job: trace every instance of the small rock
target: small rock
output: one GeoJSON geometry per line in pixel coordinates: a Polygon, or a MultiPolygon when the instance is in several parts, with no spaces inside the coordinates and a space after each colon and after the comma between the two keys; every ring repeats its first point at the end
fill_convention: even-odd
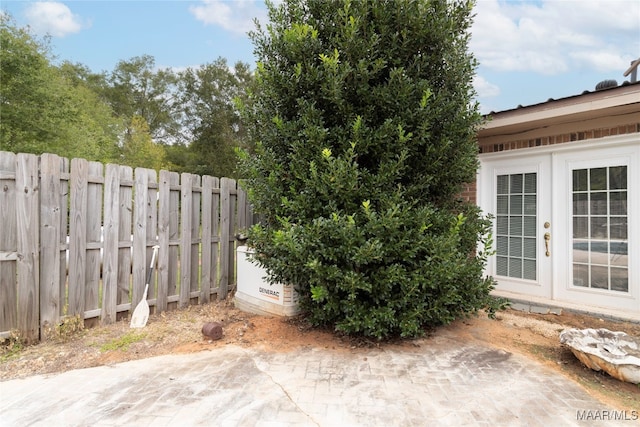
{"type": "Polygon", "coordinates": [[[204,335],[212,340],[217,340],[222,338],[223,334],[223,330],[221,324],[217,322],[208,322],[203,325],[202,331],[203,335],[204,335]]]}

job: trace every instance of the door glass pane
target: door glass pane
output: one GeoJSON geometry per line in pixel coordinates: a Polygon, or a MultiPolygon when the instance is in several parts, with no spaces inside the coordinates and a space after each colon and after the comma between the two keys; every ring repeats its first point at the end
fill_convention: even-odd
{"type": "Polygon", "coordinates": [[[573,267],[573,282],[574,286],[584,287],[588,287],[589,282],[588,265],[578,264],[574,262],[573,267]]]}
{"type": "Polygon", "coordinates": [[[588,238],[588,217],[578,217],[574,216],[573,221],[573,238],[588,238]]]}
{"type": "Polygon", "coordinates": [[[500,235],[508,235],[508,217],[506,216],[498,216],[496,220],[497,224],[497,234],[500,235]]]}
{"type": "Polygon", "coordinates": [[[498,256],[496,260],[497,265],[497,269],[496,273],[497,275],[506,276],[508,275],[508,259],[505,257],[498,256]]]}
{"type": "Polygon", "coordinates": [[[536,217],[532,216],[525,216],[524,219],[524,227],[523,232],[524,236],[535,237],[536,235],[536,217]]]}
{"type": "Polygon", "coordinates": [[[591,193],[590,208],[590,215],[607,215],[607,192],[597,192],[591,193]]]}
{"type": "Polygon", "coordinates": [[[534,195],[525,195],[524,198],[524,214],[529,215],[536,215],[536,196],[534,195]]]}
{"type": "Polygon", "coordinates": [[[523,256],[526,258],[535,259],[536,257],[536,241],[535,237],[533,238],[525,238],[523,244],[523,256]]]}
{"type": "Polygon", "coordinates": [[[573,170],[573,192],[580,191],[588,191],[587,184],[587,169],[580,170],[573,170]]]}
{"type": "Polygon", "coordinates": [[[573,215],[588,215],[588,193],[573,193],[573,215]]]}
{"type": "Polygon", "coordinates": [[[628,274],[628,247],[627,243],[628,225],[627,196],[627,166],[614,166],[597,168],[573,170],[572,196],[573,206],[572,212],[573,240],[572,260],[573,266],[573,286],[617,292],[629,293],[628,274]]]}
{"type": "Polygon", "coordinates": [[[511,196],[510,197],[510,213],[513,215],[518,215],[522,214],[522,209],[523,199],[521,195],[513,195],[511,196]]]}
{"type": "Polygon", "coordinates": [[[509,175],[510,179],[510,183],[509,194],[522,194],[523,190],[523,176],[524,175],[520,174],[509,175]]]}
{"type": "Polygon", "coordinates": [[[613,191],[609,193],[609,197],[610,215],[627,215],[627,191],[613,191]]]}
{"type": "Polygon", "coordinates": [[[496,204],[497,208],[496,227],[496,275],[532,280],[537,280],[536,242],[537,186],[537,173],[501,175],[497,176],[497,193],[496,204]]]}
{"type": "Polygon", "coordinates": [[[503,176],[498,176],[497,181],[497,194],[500,195],[504,195],[509,193],[509,179],[508,175],[501,175],[503,176]]]}
{"type": "Polygon", "coordinates": [[[590,169],[589,178],[589,187],[590,191],[599,191],[607,189],[607,177],[606,168],[596,168],[590,169]]]}
{"type": "Polygon", "coordinates": [[[537,174],[535,173],[527,173],[529,174],[525,174],[524,181],[525,179],[525,185],[524,192],[530,194],[534,194],[534,196],[537,192],[537,174]]]}
{"type": "Polygon", "coordinates": [[[611,190],[618,189],[627,189],[627,181],[626,166],[620,166],[616,167],[609,167],[609,180],[610,184],[609,187],[611,190]]]}
{"type": "Polygon", "coordinates": [[[523,278],[526,279],[531,280],[535,280],[536,278],[536,262],[537,261],[533,260],[524,259],[523,262],[523,278]]]}
{"type": "Polygon", "coordinates": [[[508,203],[509,199],[507,195],[498,195],[497,198],[497,213],[500,214],[508,214],[509,209],[509,205],[508,203]]]}

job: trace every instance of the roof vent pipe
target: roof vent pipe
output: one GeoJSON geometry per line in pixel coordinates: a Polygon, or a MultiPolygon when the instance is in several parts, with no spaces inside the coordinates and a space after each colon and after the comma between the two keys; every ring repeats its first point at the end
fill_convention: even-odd
{"type": "Polygon", "coordinates": [[[630,81],[630,83],[635,83],[637,80],[637,71],[638,67],[640,64],[640,58],[639,58],[630,63],[630,67],[625,71],[624,76],[625,77],[626,77],[630,74],[631,74],[630,81]]]}

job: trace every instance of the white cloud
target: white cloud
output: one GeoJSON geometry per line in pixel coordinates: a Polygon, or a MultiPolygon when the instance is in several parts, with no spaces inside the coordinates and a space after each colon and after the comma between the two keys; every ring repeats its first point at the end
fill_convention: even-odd
{"type": "Polygon", "coordinates": [[[197,20],[201,21],[206,25],[216,25],[235,33],[244,34],[256,28],[253,21],[257,17],[261,23],[266,22],[266,10],[260,7],[261,3],[255,0],[237,0],[233,1],[215,0],[203,0],[201,5],[195,6],[190,6],[189,10],[197,20]]]}
{"type": "Polygon", "coordinates": [[[541,74],[552,75],[572,70],[591,71],[622,71],[640,52],[640,2],[628,0],[592,0],[574,1],[544,0],[540,2],[511,2],[499,0],[478,0],[475,11],[476,15],[472,33],[471,48],[482,66],[497,71],[529,71],[541,74]]]}
{"type": "Polygon", "coordinates": [[[476,75],[473,80],[473,84],[474,88],[477,93],[478,97],[488,98],[491,97],[495,97],[500,95],[500,89],[498,86],[491,83],[484,78],[478,75],[476,75]]]}
{"type": "Polygon", "coordinates": [[[56,2],[37,2],[32,4],[26,9],[25,14],[30,26],[36,33],[43,34],[49,34],[54,37],[63,37],[69,34],[77,33],[87,26],[82,20],[80,16],[72,13],[68,6],[62,3],[56,2]]]}

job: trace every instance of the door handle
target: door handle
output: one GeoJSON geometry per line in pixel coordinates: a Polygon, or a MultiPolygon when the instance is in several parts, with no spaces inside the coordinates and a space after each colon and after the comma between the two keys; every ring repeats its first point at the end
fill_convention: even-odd
{"type": "Polygon", "coordinates": [[[546,250],[545,254],[548,258],[550,255],[550,246],[551,234],[548,232],[547,231],[544,235],[545,246],[546,250]]]}

